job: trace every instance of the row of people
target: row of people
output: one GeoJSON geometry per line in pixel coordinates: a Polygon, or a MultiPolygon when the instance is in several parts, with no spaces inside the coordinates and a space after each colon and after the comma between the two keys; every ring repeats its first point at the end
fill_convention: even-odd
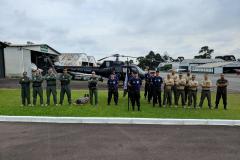
{"type": "MultiPolygon", "coordinates": [[[[145,75],[145,94],[144,92],[145,100],[147,97],[149,104],[152,99],[154,107],[157,102],[161,108],[162,105],[166,106],[167,105],[172,106],[172,93],[174,96],[174,104],[177,108],[180,97],[181,97],[181,101],[183,108],[186,105],[191,106],[192,104],[195,109],[197,106],[197,92],[199,85],[202,89],[201,92],[201,96],[200,100],[199,107],[202,107],[205,97],[208,101],[208,107],[212,109],[211,94],[211,89],[213,85],[207,74],[204,75],[204,78],[201,83],[197,82],[195,74],[191,76],[188,72],[186,76],[181,75],[183,74],[176,75],[174,70],[170,75],[169,73],[164,80],[160,75],[158,70],[155,74],[150,72],[145,75]],[[162,104],[161,95],[162,85],[165,87],[163,87],[164,93],[163,98],[163,102],[162,104]]],[[[221,74],[220,79],[218,79],[216,83],[217,89],[216,97],[215,108],[218,108],[219,103],[221,96],[223,99],[224,109],[228,108],[227,107],[227,92],[228,80],[224,79],[224,74],[221,74]]]]}
{"type": "Polygon", "coordinates": [[[71,98],[71,93],[70,82],[72,77],[68,74],[66,69],[64,69],[63,73],[59,77],[54,73],[52,68],[50,68],[45,76],[42,76],[39,70],[33,71],[32,77],[31,79],[27,76],[27,72],[23,72],[23,77],[20,78],[19,83],[21,86],[21,90],[22,106],[28,105],[31,106],[35,106],[36,104],[37,98],[39,95],[40,101],[40,105],[44,107],[43,96],[43,88],[42,84],[45,79],[46,81],[46,91],[47,99],[46,106],[50,105],[50,97],[52,93],[54,104],[57,105],[57,82],[55,81],[59,80],[61,83],[60,99],[59,104],[61,105],[63,104],[64,96],[66,93],[68,99],[68,103],[70,104],[72,103],[71,98]],[[32,82],[32,91],[33,101],[31,105],[30,96],[30,85],[32,82]]]}
{"type": "MultiPolygon", "coordinates": [[[[159,71],[156,71],[156,75],[148,73],[145,78],[146,82],[144,87],[147,88],[147,94],[145,89],[144,97],[148,97],[149,104],[152,99],[153,107],[157,104],[161,107],[163,103],[163,105],[172,105],[172,94],[174,94],[174,103],[177,107],[180,98],[180,96],[183,108],[187,103],[188,99],[188,105],[191,106],[192,102],[195,109],[197,105],[197,92],[199,84],[195,75],[190,76],[189,72],[185,78],[181,73],[178,77],[173,70],[172,74],[168,74],[164,80],[160,75],[159,71]],[[163,102],[162,104],[162,85],[164,86],[163,102]]],[[[30,98],[30,83],[32,83],[33,93],[33,105],[36,105],[37,96],[38,94],[40,99],[40,103],[43,107],[43,91],[42,84],[45,79],[46,81],[46,89],[47,101],[46,106],[50,104],[50,95],[53,94],[53,100],[55,105],[57,105],[57,96],[56,81],[60,80],[61,83],[60,100],[59,104],[63,104],[64,95],[66,94],[68,98],[68,103],[72,104],[71,95],[70,82],[72,77],[67,73],[67,69],[64,69],[63,73],[58,78],[51,68],[50,68],[48,72],[44,77],[37,71],[33,73],[32,79],[28,78],[26,72],[24,72],[22,77],[19,82],[21,84],[22,100],[22,105],[31,105],[30,98]]],[[[142,80],[139,78],[137,73],[133,73],[129,76],[128,83],[128,93],[133,109],[135,109],[135,103],[137,106],[140,112],[140,92],[142,84],[142,80]]],[[[107,104],[110,105],[112,97],[114,97],[114,101],[116,106],[118,103],[118,79],[117,75],[113,73],[109,78],[107,83],[108,85],[108,93],[107,104]]],[[[219,101],[222,96],[223,99],[224,107],[226,110],[227,104],[227,89],[228,81],[225,79],[223,74],[221,74],[221,78],[217,82],[216,108],[218,108],[219,101]]],[[[209,108],[212,108],[211,101],[211,93],[210,88],[212,87],[212,83],[206,74],[203,81],[200,85],[202,87],[201,98],[199,105],[201,108],[205,98],[209,99],[208,100],[208,104],[209,108]]],[[[93,96],[95,99],[95,105],[98,105],[98,91],[97,87],[98,79],[95,75],[95,72],[93,71],[88,83],[89,92],[91,105],[93,105],[93,96]]]]}

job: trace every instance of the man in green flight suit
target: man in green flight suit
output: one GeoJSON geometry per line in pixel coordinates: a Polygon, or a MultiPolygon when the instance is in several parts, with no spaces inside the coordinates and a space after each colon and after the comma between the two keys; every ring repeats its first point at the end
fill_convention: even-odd
{"type": "Polygon", "coordinates": [[[60,98],[60,103],[58,104],[62,105],[63,103],[65,93],[67,94],[68,102],[70,106],[72,102],[71,99],[71,93],[70,82],[72,78],[72,76],[67,73],[67,69],[66,68],[63,70],[63,74],[60,75],[59,79],[61,83],[61,87],[60,98]]]}
{"type": "Polygon", "coordinates": [[[56,80],[57,78],[55,73],[54,73],[52,68],[51,67],[48,71],[48,74],[45,75],[45,79],[47,84],[46,91],[47,98],[47,102],[46,106],[50,105],[50,98],[52,92],[54,104],[55,105],[57,106],[57,97],[56,84],[56,80]]]}
{"type": "Polygon", "coordinates": [[[32,82],[33,92],[33,106],[37,105],[36,104],[37,99],[37,95],[39,95],[40,99],[40,103],[42,107],[43,105],[43,92],[42,83],[44,79],[43,79],[39,70],[37,70],[33,72],[32,82]]]}
{"type": "Polygon", "coordinates": [[[98,104],[98,92],[97,88],[98,78],[97,78],[95,73],[93,70],[92,75],[89,80],[88,83],[89,90],[90,100],[90,104],[93,105],[93,95],[95,98],[95,106],[99,105],[98,104]]]}
{"type": "Polygon", "coordinates": [[[22,105],[20,106],[25,106],[26,104],[26,99],[27,101],[27,105],[31,106],[29,105],[31,105],[30,98],[30,79],[27,75],[27,72],[23,72],[23,77],[20,78],[19,83],[21,86],[21,91],[22,105]]]}

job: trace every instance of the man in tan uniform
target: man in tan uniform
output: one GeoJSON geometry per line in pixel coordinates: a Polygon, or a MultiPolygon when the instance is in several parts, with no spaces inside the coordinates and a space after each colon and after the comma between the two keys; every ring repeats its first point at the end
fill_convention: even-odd
{"type": "Polygon", "coordinates": [[[178,74],[177,76],[175,69],[174,71],[173,69],[170,75],[170,78],[174,81],[174,85],[172,87],[172,91],[174,95],[174,103],[176,106],[177,102],[177,91],[176,82],[178,78],[178,74]]]}
{"type": "Polygon", "coordinates": [[[185,90],[186,80],[184,79],[182,74],[179,74],[179,78],[177,79],[175,83],[176,83],[177,93],[177,100],[175,105],[176,105],[175,107],[179,106],[178,105],[179,99],[181,95],[182,108],[183,107],[185,106],[185,90]]]}
{"type": "Polygon", "coordinates": [[[197,98],[197,93],[198,85],[198,81],[194,80],[196,79],[196,76],[194,75],[192,75],[192,78],[189,82],[189,91],[188,102],[188,106],[191,106],[192,104],[192,100],[193,102],[194,107],[196,110],[197,98]]]}
{"type": "Polygon", "coordinates": [[[209,109],[212,109],[211,98],[211,90],[210,90],[212,86],[212,84],[211,79],[210,81],[207,74],[204,75],[204,80],[202,81],[200,85],[201,85],[202,89],[200,103],[199,102],[199,106],[201,109],[205,98],[207,98],[208,102],[208,105],[209,109]]]}
{"type": "Polygon", "coordinates": [[[172,80],[170,74],[168,74],[166,79],[164,81],[164,95],[163,104],[165,108],[167,104],[168,105],[171,106],[172,104],[172,88],[174,84],[173,78],[172,80]],[[167,99],[167,103],[166,105],[166,101],[167,99]]]}
{"type": "Polygon", "coordinates": [[[185,93],[185,102],[187,105],[187,102],[190,92],[189,82],[192,78],[190,71],[186,73],[188,74],[185,76],[186,82],[185,89],[184,87],[185,93]]]}

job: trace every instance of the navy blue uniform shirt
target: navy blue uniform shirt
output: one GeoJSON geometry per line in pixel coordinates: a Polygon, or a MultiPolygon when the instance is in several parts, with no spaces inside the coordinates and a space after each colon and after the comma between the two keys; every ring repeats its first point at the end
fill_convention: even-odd
{"type": "Polygon", "coordinates": [[[109,79],[107,83],[108,84],[108,88],[111,89],[117,89],[118,85],[118,81],[115,77],[115,79],[109,79]]]}
{"type": "Polygon", "coordinates": [[[131,86],[131,90],[132,89],[135,91],[140,91],[140,89],[142,84],[142,80],[139,78],[132,78],[129,82],[131,86]]]}
{"type": "Polygon", "coordinates": [[[161,88],[161,86],[163,82],[163,80],[161,76],[155,76],[153,79],[153,84],[154,88],[161,88]]]}

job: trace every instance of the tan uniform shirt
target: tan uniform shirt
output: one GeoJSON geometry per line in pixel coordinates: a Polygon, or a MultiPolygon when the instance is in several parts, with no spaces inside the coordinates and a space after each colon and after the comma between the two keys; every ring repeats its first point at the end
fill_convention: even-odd
{"type": "Polygon", "coordinates": [[[173,74],[170,74],[170,78],[173,79],[175,85],[177,80],[178,79],[178,75],[177,74],[171,75],[173,74]]]}
{"type": "Polygon", "coordinates": [[[202,90],[210,90],[210,89],[212,86],[212,81],[208,79],[209,80],[204,80],[201,82],[202,90]]]}
{"type": "Polygon", "coordinates": [[[184,90],[186,84],[186,80],[183,78],[181,79],[177,79],[175,83],[177,87],[178,90],[184,90]]]}
{"type": "Polygon", "coordinates": [[[174,84],[174,80],[170,78],[171,79],[167,79],[167,77],[164,81],[165,89],[170,90],[171,90],[171,89],[174,84]]]}
{"type": "Polygon", "coordinates": [[[189,84],[190,89],[195,91],[196,89],[197,91],[198,85],[198,81],[194,80],[195,81],[191,80],[190,79],[189,84]]]}

